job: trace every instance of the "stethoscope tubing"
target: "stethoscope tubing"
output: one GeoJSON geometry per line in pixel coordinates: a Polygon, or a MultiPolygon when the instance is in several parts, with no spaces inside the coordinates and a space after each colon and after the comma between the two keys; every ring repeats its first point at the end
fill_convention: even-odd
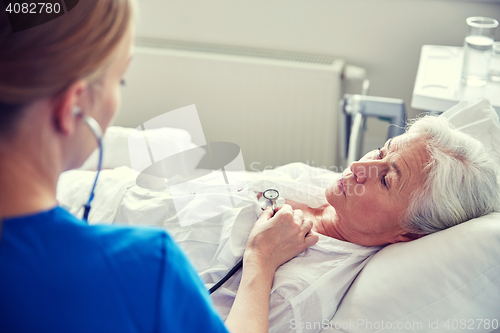
{"type": "Polygon", "coordinates": [[[91,117],[86,115],[82,115],[84,121],[88,126],[96,139],[98,144],[99,156],[97,172],[87,203],[84,206],[84,211],[82,219],[88,224],[88,217],[90,212],[91,206],[91,202],[93,201],[94,197],[95,190],[100,173],[102,168],[103,154],[103,150],[102,139],[103,135],[101,127],[95,119],[91,117]]]}
{"type": "Polygon", "coordinates": [[[226,275],[213,286],[209,289],[209,294],[211,294],[217,290],[218,289],[243,266],[243,259],[241,259],[226,275]]]}
{"type": "MultiPolygon", "coordinates": [[[[209,294],[211,294],[217,290],[243,266],[243,259],[241,259],[226,275],[213,286],[209,289],[209,294]]],[[[277,205],[276,202],[279,197],[279,192],[273,189],[269,189],[265,191],[262,194],[265,199],[269,201],[271,209],[272,209],[272,216],[274,216],[276,212],[277,205]],[[268,198],[265,194],[265,193],[270,190],[271,190],[275,191],[277,195],[276,198],[272,199],[268,198]]]]}

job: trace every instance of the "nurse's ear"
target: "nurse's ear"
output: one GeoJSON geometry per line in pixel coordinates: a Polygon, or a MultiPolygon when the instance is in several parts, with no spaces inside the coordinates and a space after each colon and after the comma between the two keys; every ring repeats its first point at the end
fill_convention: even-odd
{"type": "Polygon", "coordinates": [[[86,105],[86,97],[88,94],[89,87],[87,82],[83,80],[78,80],[71,84],[57,99],[54,104],[53,115],[53,123],[56,130],[63,135],[68,136],[72,134],[75,130],[76,124],[79,117],[79,110],[83,109],[83,105],[86,105]]]}

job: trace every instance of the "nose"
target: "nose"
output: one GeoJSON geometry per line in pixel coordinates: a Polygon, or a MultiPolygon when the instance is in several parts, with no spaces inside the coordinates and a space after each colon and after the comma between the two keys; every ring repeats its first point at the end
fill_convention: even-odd
{"type": "Polygon", "coordinates": [[[350,167],[350,169],[353,174],[355,181],[360,184],[364,184],[366,180],[366,170],[365,166],[363,162],[357,161],[358,162],[353,162],[350,167]]]}
{"type": "Polygon", "coordinates": [[[379,173],[383,171],[384,163],[381,161],[377,161],[372,160],[368,161],[359,161],[351,163],[350,169],[354,176],[355,181],[360,184],[364,184],[368,179],[373,178],[378,178],[379,173]]]}

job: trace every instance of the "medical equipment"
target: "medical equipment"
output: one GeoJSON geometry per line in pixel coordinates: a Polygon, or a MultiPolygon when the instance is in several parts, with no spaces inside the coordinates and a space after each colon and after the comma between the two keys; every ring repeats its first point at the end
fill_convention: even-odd
{"type": "Polygon", "coordinates": [[[93,118],[87,115],[83,114],[78,106],[75,106],[72,113],[76,116],[81,115],[83,120],[88,126],[96,139],[98,144],[99,154],[99,159],[97,173],[86,205],[84,205],[84,213],[82,219],[88,223],[88,218],[90,211],[91,207],[91,203],[94,197],[94,193],[99,175],[102,167],[103,152],[102,141],[103,133],[102,129],[97,121],[93,118]]]}
{"type": "MultiPolygon", "coordinates": [[[[274,216],[277,208],[281,206],[285,203],[285,198],[280,198],[278,190],[272,189],[266,189],[262,194],[261,198],[259,198],[259,203],[262,210],[265,210],[269,205],[272,209],[272,216],[274,216]]],[[[209,290],[210,295],[219,288],[231,277],[243,266],[243,258],[218,282],[213,286],[209,290]]]]}
{"type": "Polygon", "coordinates": [[[268,189],[262,193],[262,195],[259,200],[259,203],[262,210],[264,210],[269,206],[271,207],[273,211],[273,215],[275,214],[276,208],[281,206],[285,203],[285,199],[280,197],[279,198],[279,193],[277,190],[273,189],[268,189]]]}

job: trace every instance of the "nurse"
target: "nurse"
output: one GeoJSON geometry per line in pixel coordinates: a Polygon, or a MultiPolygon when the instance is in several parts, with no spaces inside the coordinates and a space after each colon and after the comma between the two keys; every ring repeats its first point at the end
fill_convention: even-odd
{"type": "Polygon", "coordinates": [[[228,328],[235,332],[266,332],[268,327],[268,309],[270,292],[276,268],[318,241],[318,236],[311,230],[312,222],[304,220],[302,212],[286,205],[273,216],[270,209],[266,210],[255,224],[249,238],[244,256],[244,266],[240,288],[225,326],[213,308],[208,293],[186,257],[167,233],[161,229],[87,225],[56,204],[56,186],[60,172],[79,167],[96,147],[96,141],[82,118],[82,114],[94,118],[104,130],[110,124],[120,104],[120,83],[130,61],[133,34],[134,0],[82,0],[69,12],[51,21],[27,30],[13,33],[5,11],[0,12],[0,332],[226,332],[228,328]]]}

